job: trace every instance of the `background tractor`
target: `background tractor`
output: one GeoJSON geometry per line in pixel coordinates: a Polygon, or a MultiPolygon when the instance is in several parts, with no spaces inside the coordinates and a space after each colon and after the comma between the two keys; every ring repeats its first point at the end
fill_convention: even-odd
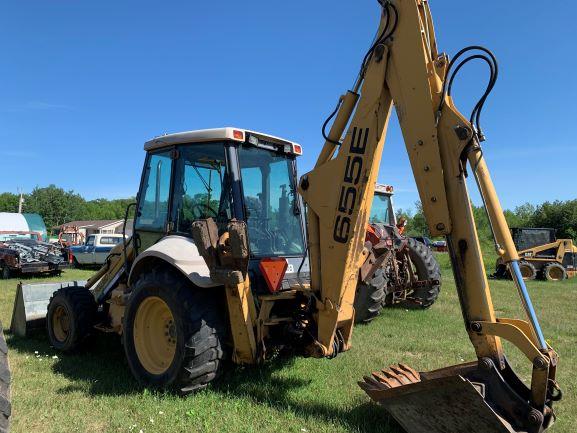
{"type": "Polygon", "coordinates": [[[392,198],[395,190],[391,185],[376,184],[375,191],[365,242],[367,257],[359,272],[359,281],[355,297],[356,322],[368,322],[378,315],[384,306],[400,305],[404,308],[428,308],[434,303],[440,293],[441,281],[440,267],[430,248],[417,240],[403,235],[405,226],[397,222],[392,198]]]}
{"type": "MultiPolygon", "coordinates": [[[[521,258],[520,267],[524,280],[544,279],[550,281],[558,281],[577,276],[577,247],[571,239],[556,239],[555,229],[549,228],[511,228],[512,236],[521,258]]],[[[495,277],[510,277],[509,271],[499,258],[496,265],[495,277]]]]}

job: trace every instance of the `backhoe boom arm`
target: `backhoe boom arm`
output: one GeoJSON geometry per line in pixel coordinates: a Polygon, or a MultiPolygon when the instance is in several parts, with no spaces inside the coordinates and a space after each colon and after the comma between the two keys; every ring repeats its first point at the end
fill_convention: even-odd
{"type": "MultiPolygon", "coordinates": [[[[356,87],[341,97],[338,111],[314,169],[301,178],[299,190],[308,206],[308,227],[312,291],[316,294],[318,336],[310,351],[314,356],[333,356],[349,348],[354,317],[353,305],[359,265],[364,258],[363,245],[390,114],[394,104],[431,235],[446,237],[466,328],[479,360],[495,366],[497,374],[506,377],[510,371],[503,353],[500,338],[509,340],[528,356],[534,368],[527,412],[538,418],[533,424],[543,428],[552,421],[551,399],[557,355],[546,343],[518,268],[518,256],[493,185],[479,142],[484,138],[476,126],[457,110],[447,90],[448,73],[452,65],[447,56],[438,52],[428,1],[424,0],[379,1],[383,11],[378,36],[366,55],[356,87]],[[466,183],[467,167],[477,181],[493,231],[497,252],[510,269],[528,317],[528,322],[496,318],[466,183]]],[[[526,425],[515,419],[510,425],[526,425]]]]}

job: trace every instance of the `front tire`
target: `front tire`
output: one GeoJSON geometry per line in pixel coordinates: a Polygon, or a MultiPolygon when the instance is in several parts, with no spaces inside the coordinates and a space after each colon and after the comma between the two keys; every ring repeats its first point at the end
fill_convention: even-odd
{"type": "Polygon", "coordinates": [[[172,388],[184,395],[203,389],[221,373],[225,357],[223,347],[227,329],[226,316],[219,302],[217,289],[198,289],[182,276],[176,274],[177,270],[155,269],[148,273],[142,275],[135,284],[125,313],[123,327],[123,339],[126,357],[132,373],[144,385],[159,388],[172,388]]]}
{"type": "Polygon", "coordinates": [[[74,286],[64,287],[55,292],[51,298],[49,304],[46,318],[48,337],[52,346],[58,350],[69,353],[77,350],[91,333],[96,322],[97,312],[97,304],[91,292],[84,287],[74,286]]]}

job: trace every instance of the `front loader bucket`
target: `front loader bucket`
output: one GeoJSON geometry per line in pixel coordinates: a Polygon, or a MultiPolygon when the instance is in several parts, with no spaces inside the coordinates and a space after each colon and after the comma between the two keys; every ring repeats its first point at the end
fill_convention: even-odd
{"type": "Polygon", "coordinates": [[[84,286],[87,281],[70,281],[66,282],[26,284],[19,283],[17,287],[10,330],[15,336],[25,337],[29,334],[31,330],[40,328],[44,326],[48,305],[53,293],[61,288],[71,286],[84,286]]]}
{"type": "Polygon", "coordinates": [[[500,373],[490,359],[485,358],[477,362],[459,365],[424,373],[418,373],[409,367],[400,364],[389,369],[374,373],[358,385],[375,401],[384,407],[391,416],[409,433],[540,433],[552,424],[554,417],[550,408],[546,408],[545,415],[528,404],[530,391],[508,367],[500,373]]]}

